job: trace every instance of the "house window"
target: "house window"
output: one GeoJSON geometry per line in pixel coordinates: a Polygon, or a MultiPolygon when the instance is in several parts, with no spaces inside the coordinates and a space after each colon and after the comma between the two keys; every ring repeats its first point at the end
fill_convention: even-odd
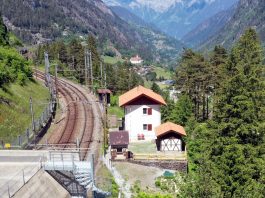
{"type": "Polygon", "coordinates": [[[148,131],[152,131],[152,124],[148,124],[148,131]]]}
{"type": "Polygon", "coordinates": [[[148,115],[152,115],[152,108],[148,108],[148,115]]]}
{"type": "Polygon", "coordinates": [[[143,108],[143,114],[146,115],[152,115],[152,108],[143,108]]]}
{"type": "Polygon", "coordinates": [[[147,124],[143,124],[143,130],[147,130],[148,129],[148,125],[147,124]]]}

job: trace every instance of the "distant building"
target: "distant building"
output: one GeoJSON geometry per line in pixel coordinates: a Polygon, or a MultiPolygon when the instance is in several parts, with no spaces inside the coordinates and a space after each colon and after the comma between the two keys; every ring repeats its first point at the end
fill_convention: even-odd
{"type": "Polygon", "coordinates": [[[143,62],[142,58],[138,55],[134,56],[136,57],[131,57],[130,60],[131,63],[134,64],[142,64],[143,62]]]}
{"type": "Polygon", "coordinates": [[[155,131],[154,129],[161,124],[161,116],[160,109],[161,105],[166,105],[164,99],[158,94],[149,89],[142,86],[138,86],[122,95],[119,98],[119,106],[124,107],[125,115],[125,130],[129,132],[129,138],[131,142],[142,140],[152,140],[156,139],[155,131]]]}
{"type": "Polygon", "coordinates": [[[106,98],[106,102],[109,106],[110,104],[110,95],[113,93],[108,89],[99,89],[97,90],[99,102],[102,104],[104,104],[105,101],[104,101],[106,98]]]}
{"type": "Polygon", "coordinates": [[[183,137],[187,135],[186,134],[185,130],[182,126],[169,122],[167,122],[155,128],[156,136],[157,136],[156,143],[158,152],[159,151],[176,151],[180,152],[185,151],[185,142],[183,141],[183,137]]]}

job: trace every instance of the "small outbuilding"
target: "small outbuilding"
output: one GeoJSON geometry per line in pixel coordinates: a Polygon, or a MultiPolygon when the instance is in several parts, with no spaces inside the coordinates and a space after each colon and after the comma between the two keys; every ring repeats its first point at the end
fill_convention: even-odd
{"type": "Polygon", "coordinates": [[[112,151],[113,149],[117,150],[117,153],[122,153],[128,149],[129,139],[129,135],[128,131],[113,131],[109,133],[109,143],[112,151]]]}
{"type": "Polygon", "coordinates": [[[158,152],[159,151],[176,151],[180,152],[185,151],[185,142],[183,141],[183,137],[187,135],[186,134],[185,130],[182,126],[169,122],[167,122],[155,128],[155,132],[157,137],[156,142],[158,152]]]}
{"type": "Polygon", "coordinates": [[[99,89],[97,90],[99,102],[103,104],[105,101],[104,102],[105,98],[106,96],[106,101],[109,106],[110,102],[110,95],[113,93],[108,89],[99,89]]]}

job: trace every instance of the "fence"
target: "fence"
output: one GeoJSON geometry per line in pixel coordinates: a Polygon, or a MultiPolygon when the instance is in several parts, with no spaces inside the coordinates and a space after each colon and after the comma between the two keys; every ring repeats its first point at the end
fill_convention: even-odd
{"type": "Polygon", "coordinates": [[[56,108],[56,98],[55,94],[53,94],[48,104],[39,118],[35,119],[31,126],[31,127],[28,128],[11,142],[11,144],[7,146],[2,141],[2,148],[8,148],[6,147],[15,148],[27,148],[32,142],[36,143],[36,139],[43,131],[43,130],[51,120],[56,108]]]}
{"type": "Polygon", "coordinates": [[[164,153],[152,154],[136,153],[133,154],[133,159],[136,160],[161,160],[159,161],[168,160],[173,160],[186,161],[187,159],[187,157],[186,152],[176,152],[178,153],[170,154],[164,153]]]}
{"type": "Polygon", "coordinates": [[[38,165],[29,167],[23,169],[10,178],[5,184],[0,187],[0,190],[1,198],[9,198],[11,197],[22,187],[40,170],[40,166],[38,165]]]}

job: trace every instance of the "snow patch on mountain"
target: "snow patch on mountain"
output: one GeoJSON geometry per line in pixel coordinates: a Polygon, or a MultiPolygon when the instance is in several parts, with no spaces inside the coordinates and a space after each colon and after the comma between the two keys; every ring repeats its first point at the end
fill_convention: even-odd
{"type": "Polygon", "coordinates": [[[166,11],[171,7],[175,5],[177,3],[181,3],[184,1],[182,0],[162,0],[164,1],[158,0],[136,0],[132,2],[128,5],[132,8],[142,7],[142,6],[150,8],[158,12],[162,13],[166,11]]]}

